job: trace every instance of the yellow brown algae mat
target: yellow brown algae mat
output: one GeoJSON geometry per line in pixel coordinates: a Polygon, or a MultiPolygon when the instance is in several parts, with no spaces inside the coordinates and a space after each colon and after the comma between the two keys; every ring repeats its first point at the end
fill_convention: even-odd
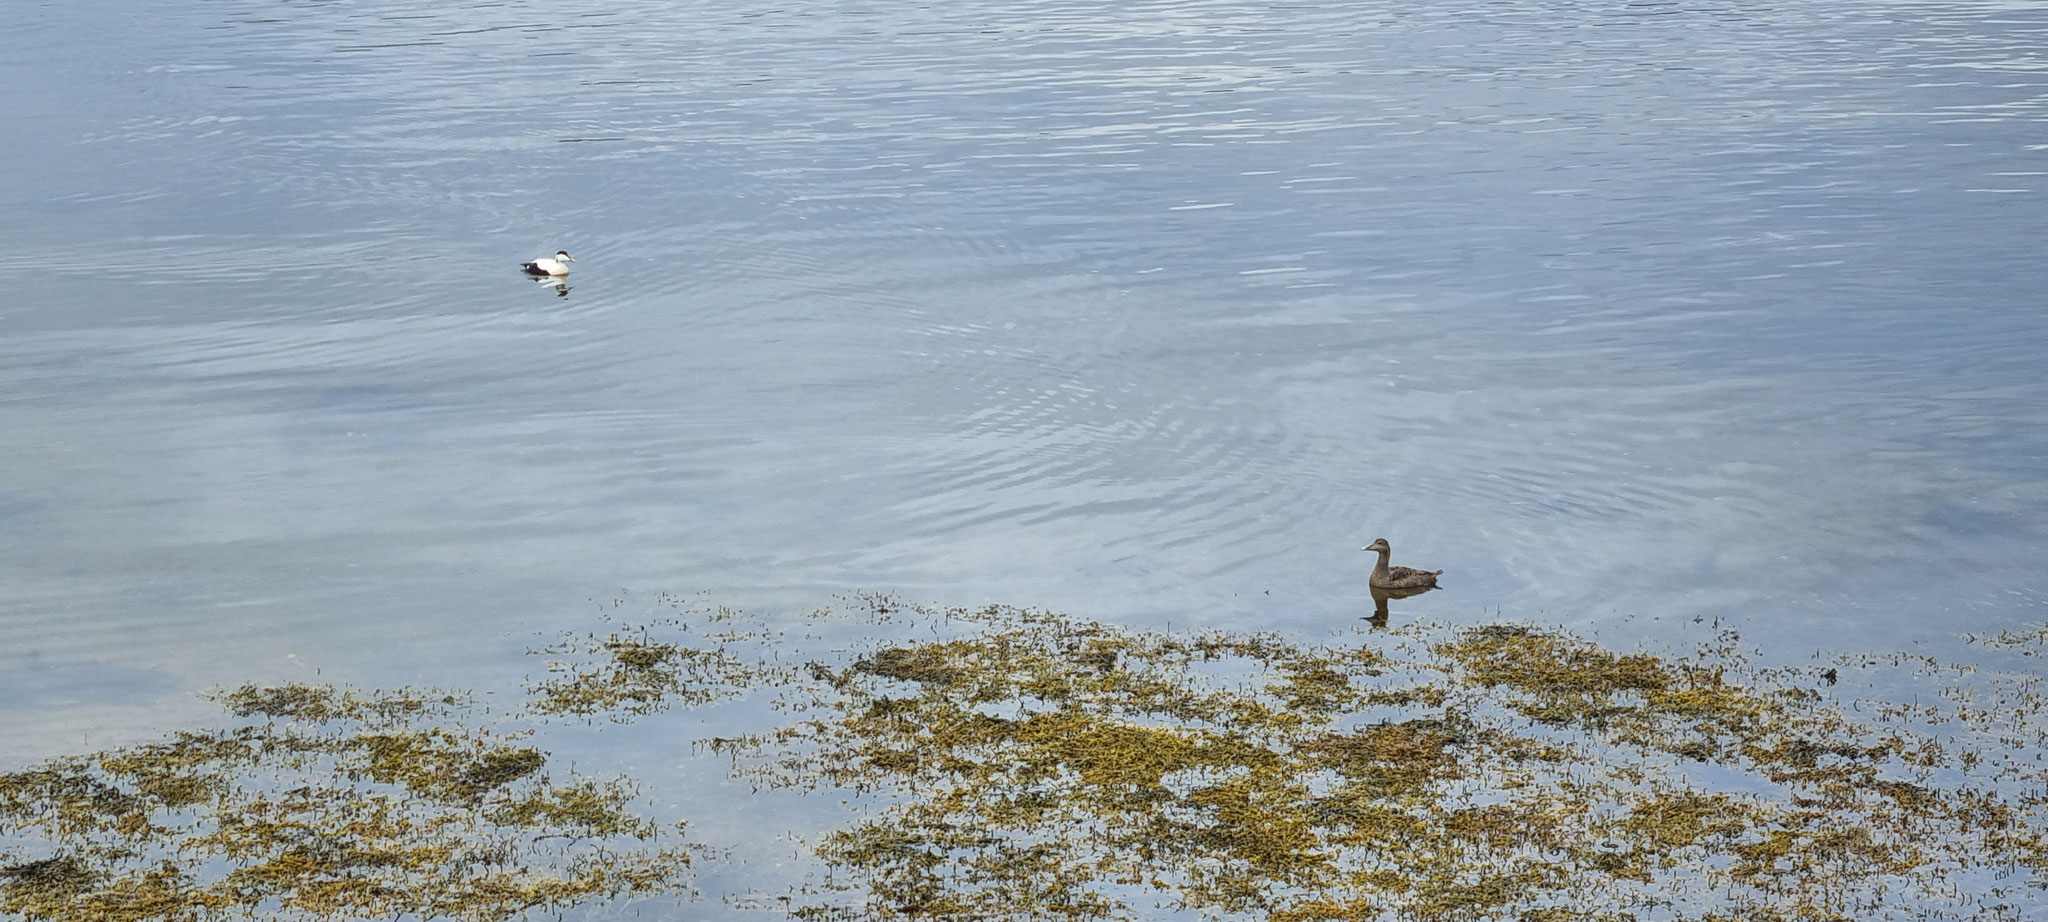
{"type": "MultiPolygon", "coordinates": [[[[932,611],[872,595],[804,620],[795,639],[730,612],[566,638],[541,650],[547,674],[529,684],[529,718],[631,721],[664,709],[753,697],[772,725],[729,727],[704,747],[764,789],[839,791],[845,814],[783,891],[723,894],[729,911],[819,919],[1151,919],[1165,912],[1243,919],[1699,920],[2040,919],[2048,880],[2041,698],[2034,676],[1860,655],[1830,661],[1843,669],[1955,670],[1939,700],[1900,705],[1835,700],[1817,672],[1749,666],[1726,636],[1687,657],[1613,652],[1557,632],[1517,625],[1421,626],[1310,643],[1268,634],[1131,630],[1015,607],[932,611]]],[[[418,917],[497,918],[619,894],[687,891],[675,817],[647,820],[629,813],[624,783],[547,784],[543,767],[561,759],[510,738],[446,728],[459,706],[294,687],[226,695],[237,712],[270,714],[267,730],[185,734],[164,743],[66,760],[0,780],[0,842],[42,841],[5,847],[0,908],[34,919],[248,917],[346,918],[404,912],[418,917]],[[311,781],[306,793],[271,785],[241,794],[251,771],[275,779],[285,765],[311,781]],[[320,734],[330,720],[362,725],[320,734]]],[[[2008,638],[2038,654],[2044,637],[2008,638]]]]}
{"type": "MultiPolygon", "coordinates": [[[[759,657],[758,631],[727,630],[714,639],[718,645],[695,647],[653,638],[657,630],[687,630],[682,619],[670,617],[600,636],[594,633],[573,634],[530,652],[547,657],[547,677],[529,683],[530,710],[538,715],[579,717],[589,720],[601,717],[621,723],[676,706],[700,706],[741,694],[766,680],[764,663],[735,654],[736,650],[759,657]]],[[[714,623],[730,621],[739,615],[724,609],[713,616],[714,623]]]]}
{"type": "Polygon", "coordinates": [[[687,890],[688,857],[674,843],[680,831],[631,813],[632,786],[621,780],[554,774],[550,755],[522,744],[522,734],[476,726],[466,697],[440,692],[363,693],[310,684],[268,688],[244,687],[216,696],[225,709],[247,721],[230,729],[184,732],[161,742],[69,758],[0,776],[0,842],[41,841],[0,854],[0,910],[13,918],[113,922],[132,920],[435,918],[497,920],[618,896],[687,890]]]}
{"type": "Polygon", "coordinates": [[[1859,725],[1826,700],[1817,671],[1749,667],[1726,634],[1690,658],[1611,652],[1562,634],[1518,625],[1426,626],[1310,644],[1266,634],[1134,631],[1041,612],[996,608],[925,612],[929,622],[816,666],[813,717],[733,745],[742,770],[767,783],[872,792],[819,849],[845,893],[823,892],[802,915],[815,918],[1155,918],[1163,911],[1262,919],[1699,919],[2044,918],[2042,703],[2030,675],[1977,683],[1999,710],[1958,703],[1937,720],[1964,721],[1989,709],[2032,716],[1946,728],[1878,709],[1859,725]]]}

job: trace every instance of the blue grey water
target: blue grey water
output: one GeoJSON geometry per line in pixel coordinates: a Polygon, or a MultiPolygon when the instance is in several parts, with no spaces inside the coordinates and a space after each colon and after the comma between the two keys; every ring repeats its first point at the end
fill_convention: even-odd
{"type": "Polygon", "coordinates": [[[0,733],[9,763],[149,737],[208,713],[196,691],[247,680],[486,685],[529,669],[532,638],[592,627],[607,600],[671,591],[765,611],[799,611],[862,590],[945,604],[1020,603],[1136,626],[1205,624],[1317,636],[1371,613],[1361,544],[1388,536],[1399,562],[1445,568],[1448,590],[1395,603],[1398,617],[1570,624],[1623,647],[1681,640],[1673,625],[1722,622],[1787,663],[1822,652],[1909,649],[1971,656],[1970,634],[2039,627],[2048,613],[2048,7],[2036,2],[1229,2],[1225,0],[756,4],[744,0],[454,3],[105,0],[15,7],[0,59],[0,273],[0,733]],[[516,264],[562,247],[578,257],[565,292],[520,277],[516,264]]]}

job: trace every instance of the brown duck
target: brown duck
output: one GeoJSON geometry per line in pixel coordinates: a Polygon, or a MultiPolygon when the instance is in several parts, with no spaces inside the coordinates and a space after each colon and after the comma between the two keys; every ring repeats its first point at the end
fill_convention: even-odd
{"type": "Polygon", "coordinates": [[[1361,549],[1378,552],[1378,561],[1371,574],[1368,584],[1373,588],[1393,590],[1423,590],[1437,587],[1437,578],[1443,570],[1428,571],[1402,566],[1389,566],[1391,548],[1386,539],[1380,538],[1361,549]]]}

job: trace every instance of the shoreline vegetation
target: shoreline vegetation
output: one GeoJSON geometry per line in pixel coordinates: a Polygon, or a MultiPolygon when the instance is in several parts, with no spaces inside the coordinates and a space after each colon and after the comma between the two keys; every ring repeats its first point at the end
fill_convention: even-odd
{"type": "MultiPolygon", "coordinates": [[[[661,815],[633,778],[578,770],[573,752],[544,749],[542,730],[567,723],[615,733],[665,711],[755,701],[765,724],[697,742],[755,790],[838,793],[845,815],[811,850],[817,874],[774,893],[720,893],[730,912],[820,920],[1244,918],[1277,920],[1859,920],[1873,918],[2028,919],[2048,896],[2048,725],[2039,678],[1903,657],[1839,655],[1825,671],[1753,665],[1730,630],[1684,656],[1610,650],[1565,632],[1519,623],[1353,628],[1317,642],[1257,632],[1133,629],[1023,608],[940,609],[864,594],[794,620],[764,618],[663,595],[645,620],[562,637],[528,651],[541,663],[508,712],[478,706],[488,690],[367,690],[304,684],[218,690],[221,725],[0,773],[0,913],[27,920],[516,919],[628,899],[704,900],[696,881],[728,853],[684,816],[661,815]],[[1957,674],[1936,699],[1904,703],[1839,698],[1833,666],[1957,674]]],[[[1973,640],[2033,654],[2048,648],[2046,631],[1973,640]]]]}

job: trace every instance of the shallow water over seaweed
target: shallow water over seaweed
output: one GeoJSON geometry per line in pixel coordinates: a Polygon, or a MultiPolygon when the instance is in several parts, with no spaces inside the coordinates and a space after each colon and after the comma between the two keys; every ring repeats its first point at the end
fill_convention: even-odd
{"type": "Polygon", "coordinates": [[[449,5],[212,2],[21,10],[0,61],[14,143],[0,149],[0,208],[9,229],[0,330],[0,728],[21,760],[141,737],[207,710],[195,689],[285,678],[468,686],[534,637],[577,627],[612,593],[675,590],[769,610],[877,588],[942,603],[1052,605],[1121,624],[1271,627],[1311,636],[1371,612],[1360,545],[1384,534],[1401,562],[1445,568],[1447,591],[1393,603],[1409,617],[1508,616],[1574,624],[1611,642],[1659,641],[1656,619],[1722,618],[1789,660],[1814,649],[1966,648],[1959,635],[2039,623],[2048,500],[2044,194],[2048,11],[2024,3],[1022,4],[751,6],[562,0],[449,5]],[[579,256],[566,296],[518,277],[516,263],[561,246],[579,256]]]}

